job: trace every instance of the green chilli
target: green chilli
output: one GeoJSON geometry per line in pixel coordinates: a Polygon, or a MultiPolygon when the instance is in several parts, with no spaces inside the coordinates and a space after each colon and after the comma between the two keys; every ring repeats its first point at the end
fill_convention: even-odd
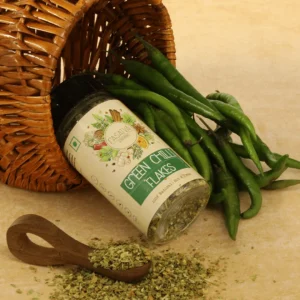
{"type": "Polygon", "coordinates": [[[144,121],[149,127],[152,131],[156,132],[156,129],[154,117],[151,111],[149,104],[144,102],[140,102],[135,108],[139,114],[143,116],[143,119],[144,121]]]}
{"type": "Polygon", "coordinates": [[[226,162],[228,167],[235,176],[240,179],[242,183],[247,189],[250,195],[251,200],[251,204],[249,209],[242,213],[241,216],[245,219],[251,218],[258,214],[261,208],[262,204],[262,197],[259,185],[256,181],[254,176],[245,166],[239,157],[235,153],[228,142],[220,136],[216,138],[220,146],[220,149],[226,162]]]}
{"type": "MultiPolygon", "coordinates": [[[[271,167],[273,167],[280,158],[282,155],[275,153],[272,152],[267,145],[263,142],[259,136],[258,137],[257,146],[259,150],[264,161],[271,167]]],[[[287,161],[287,166],[290,168],[300,169],[300,161],[290,158],[287,161]]]]}
{"type": "MultiPolygon", "coordinates": [[[[231,141],[229,141],[230,145],[235,153],[240,157],[249,159],[250,158],[249,153],[248,153],[243,145],[237,144],[231,141]]],[[[262,158],[263,157],[259,156],[260,160],[262,160],[262,158]]]]}
{"type": "Polygon", "coordinates": [[[192,143],[191,139],[191,135],[185,123],[179,110],[171,101],[166,98],[151,91],[143,90],[133,90],[121,88],[117,86],[108,86],[104,88],[110,93],[118,97],[122,100],[122,98],[128,100],[135,101],[138,103],[141,101],[150,103],[160,108],[169,114],[175,122],[180,134],[181,141],[185,144],[189,145],[192,143]]]}
{"type": "Polygon", "coordinates": [[[172,148],[193,168],[197,171],[197,169],[191,156],[188,150],[184,146],[176,134],[167,125],[162,118],[159,117],[159,116],[153,108],[151,112],[155,121],[155,127],[157,128],[157,132],[160,137],[172,148]]]}
{"type": "Polygon", "coordinates": [[[203,178],[210,184],[212,191],[213,181],[213,172],[211,163],[206,153],[198,143],[197,139],[192,135],[192,145],[187,147],[194,161],[198,171],[203,178]]]}
{"type": "Polygon", "coordinates": [[[210,119],[220,122],[224,122],[227,120],[219,112],[203,104],[192,97],[177,89],[159,72],[153,68],[147,65],[137,61],[133,60],[123,60],[122,63],[126,71],[130,74],[136,77],[152,90],[157,93],[164,96],[169,99],[173,102],[180,107],[185,109],[188,111],[198,113],[210,119]]]}
{"type": "Polygon", "coordinates": [[[265,187],[269,185],[275,180],[280,177],[287,168],[288,155],[284,155],[278,160],[273,169],[270,170],[265,172],[262,174],[256,175],[256,177],[255,178],[260,187],[261,188],[265,187]]]}
{"type": "Polygon", "coordinates": [[[200,145],[204,145],[203,146],[219,166],[226,172],[227,168],[224,160],[222,155],[217,147],[213,138],[191,118],[183,111],[181,110],[183,118],[187,125],[191,133],[196,136],[197,139],[202,139],[200,145]]]}
{"type": "Polygon", "coordinates": [[[275,190],[287,188],[292,186],[300,184],[300,180],[296,180],[289,179],[285,180],[280,180],[274,181],[267,186],[263,188],[265,189],[268,190],[275,190]]]}
{"type": "Polygon", "coordinates": [[[225,199],[226,195],[226,190],[224,189],[220,192],[216,193],[212,193],[209,200],[209,204],[215,205],[218,204],[222,203],[225,199]]]}
{"type": "Polygon", "coordinates": [[[125,88],[137,90],[144,90],[147,89],[143,86],[133,81],[134,80],[127,79],[121,75],[108,73],[92,72],[95,76],[95,80],[100,82],[104,85],[118,85],[125,88]]]}
{"type": "Polygon", "coordinates": [[[221,189],[221,193],[223,194],[223,205],[225,216],[225,220],[228,232],[230,236],[233,240],[236,240],[237,230],[238,232],[238,227],[240,219],[240,204],[239,193],[238,189],[237,184],[234,178],[228,171],[226,172],[220,169],[215,172],[216,176],[216,183],[217,187],[221,189]]]}
{"type": "Polygon", "coordinates": [[[255,140],[257,139],[255,129],[250,119],[239,109],[233,106],[223,102],[215,100],[211,100],[211,101],[220,112],[225,116],[233,120],[239,124],[241,126],[243,126],[248,129],[250,133],[252,138],[255,140]]]}
{"type": "MultiPolygon", "coordinates": [[[[287,167],[290,168],[300,169],[300,161],[292,158],[288,158],[287,163],[287,167]]],[[[273,153],[274,158],[275,158],[277,162],[279,158],[280,159],[281,156],[282,158],[282,155],[275,153],[273,153]]]]}
{"type": "Polygon", "coordinates": [[[236,98],[229,94],[225,93],[215,92],[217,93],[212,93],[206,96],[207,99],[214,100],[218,100],[231,105],[241,110],[243,110],[242,109],[239,103],[236,98]]]}
{"type": "MultiPolygon", "coordinates": [[[[243,125],[239,130],[239,135],[244,146],[250,157],[258,169],[261,174],[263,173],[263,169],[259,158],[255,148],[252,142],[252,140],[249,131],[243,125]]],[[[242,113],[243,111],[241,106],[239,103],[236,98],[231,95],[230,94],[217,92],[218,93],[213,93],[208,95],[207,98],[213,100],[218,100],[228,104],[239,109],[242,113]]]]}
{"type": "Polygon", "coordinates": [[[215,110],[214,106],[201,94],[193,87],[191,83],[187,81],[181,73],[171,63],[165,55],[155,47],[143,39],[138,37],[137,37],[142,44],[145,48],[151,60],[151,62],[155,69],[165,76],[166,79],[175,87],[198,101],[214,110],[215,110]]]}
{"type": "Polygon", "coordinates": [[[263,174],[263,169],[258,155],[252,142],[250,134],[247,128],[241,127],[240,130],[240,137],[243,144],[247,152],[261,174],[263,174]]]}
{"type": "MultiPolygon", "coordinates": [[[[264,152],[268,151],[268,154],[269,155],[262,154],[262,150],[261,149],[258,151],[258,155],[260,160],[266,162],[269,167],[274,168],[274,167],[278,161],[282,156],[282,155],[276,153],[272,153],[267,146],[263,143],[265,148],[269,149],[264,152]],[[268,159],[267,160],[267,155],[268,157],[268,159]]],[[[243,145],[240,145],[235,143],[231,143],[231,146],[235,153],[239,156],[243,158],[250,158],[249,155],[243,145]]],[[[286,164],[288,168],[291,168],[300,169],[300,161],[292,158],[288,158],[286,164]]],[[[260,140],[259,136],[258,139],[260,140]]]]}
{"type": "MultiPolygon", "coordinates": [[[[189,147],[188,145],[187,148],[192,157],[198,171],[203,178],[212,186],[213,182],[213,175],[212,166],[209,159],[207,155],[200,145],[196,142],[198,142],[196,138],[192,135],[192,143],[189,147]]],[[[165,122],[170,129],[176,134],[178,134],[178,131],[175,125],[175,123],[168,115],[168,114],[163,111],[159,110],[161,111],[157,111],[157,114],[160,119],[165,120],[165,122]]]]}

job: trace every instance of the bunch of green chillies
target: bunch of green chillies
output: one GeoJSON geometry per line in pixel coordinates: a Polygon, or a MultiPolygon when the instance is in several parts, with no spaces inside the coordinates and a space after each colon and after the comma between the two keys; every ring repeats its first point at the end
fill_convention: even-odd
{"type": "Polygon", "coordinates": [[[200,94],[179,72],[159,50],[141,38],[137,37],[146,49],[151,62],[151,66],[135,60],[122,60],[121,62],[126,72],[130,74],[130,79],[114,74],[108,74],[96,73],[96,80],[99,80],[107,91],[120,99],[140,116],[149,127],[155,132],[195,169],[196,169],[211,186],[210,204],[222,204],[225,216],[226,224],[230,237],[235,240],[238,229],[240,218],[246,219],[254,217],[260,210],[262,203],[261,189],[275,190],[299,184],[300,180],[277,180],[287,168],[295,168],[300,169],[300,161],[292,159],[287,155],[280,155],[272,152],[256,133],[254,125],[244,112],[236,99],[228,94],[217,92],[210,94],[206,97],[200,94]],[[242,189],[248,191],[251,199],[251,206],[241,214],[239,193],[242,189]],[[257,175],[245,165],[242,158],[251,159],[257,168],[257,175]],[[240,137],[242,144],[240,145],[233,143],[230,135],[232,131],[240,137]],[[217,124],[217,130],[212,130],[203,119],[204,117],[213,121],[217,124]],[[263,160],[271,169],[264,172],[261,164],[263,160]],[[194,116],[204,125],[200,126],[194,116]]]}

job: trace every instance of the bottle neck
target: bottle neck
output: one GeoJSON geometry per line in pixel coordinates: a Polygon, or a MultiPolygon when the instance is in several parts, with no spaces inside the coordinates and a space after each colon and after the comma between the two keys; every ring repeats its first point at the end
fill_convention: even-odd
{"type": "Polygon", "coordinates": [[[54,128],[55,132],[56,132],[60,124],[64,118],[67,114],[74,106],[88,95],[94,92],[98,91],[103,88],[98,82],[94,80],[93,75],[84,73],[73,76],[64,81],[53,89],[50,94],[51,98],[51,107],[53,123],[54,128]]]}
{"type": "Polygon", "coordinates": [[[102,86],[93,77],[93,75],[87,74],[78,74],[66,80],[53,89],[51,93],[51,105],[53,124],[58,143],[62,148],[69,133],[75,125],[82,117],[86,113],[96,105],[112,98],[111,96],[104,91],[102,86]]]}

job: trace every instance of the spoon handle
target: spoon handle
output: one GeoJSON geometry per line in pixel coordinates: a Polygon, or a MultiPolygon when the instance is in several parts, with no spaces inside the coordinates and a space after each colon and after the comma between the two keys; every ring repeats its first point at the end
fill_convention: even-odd
{"type": "Polygon", "coordinates": [[[91,264],[88,259],[88,254],[92,249],[86,245],[79,242],[68,235],[54,224],[39,215],[29,214],[20,217],[14,221],[7,231],[7,244],[9,249],[14,256],[23,261],[30,264],[45,266],[68,264],[75,264],[90,268],[91,264]],[[36,244],[28,238],[27,233],[36,235],[43,239],[54,247],[44,247],[36,244]]]}

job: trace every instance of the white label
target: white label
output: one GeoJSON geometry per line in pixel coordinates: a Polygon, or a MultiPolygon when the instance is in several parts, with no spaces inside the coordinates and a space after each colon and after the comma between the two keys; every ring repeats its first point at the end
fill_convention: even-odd
{"type": "Polygon", "coordinates": [[[202,177],[193,169],[144,123],[119,100],[109,100],[94,107],[80,119],[68,135],[64,147],[64,151],[72,165],[125,216],[146,235],[150,223],[156,212],[166,199],[181,186],[188,182],[202,177]]]}

